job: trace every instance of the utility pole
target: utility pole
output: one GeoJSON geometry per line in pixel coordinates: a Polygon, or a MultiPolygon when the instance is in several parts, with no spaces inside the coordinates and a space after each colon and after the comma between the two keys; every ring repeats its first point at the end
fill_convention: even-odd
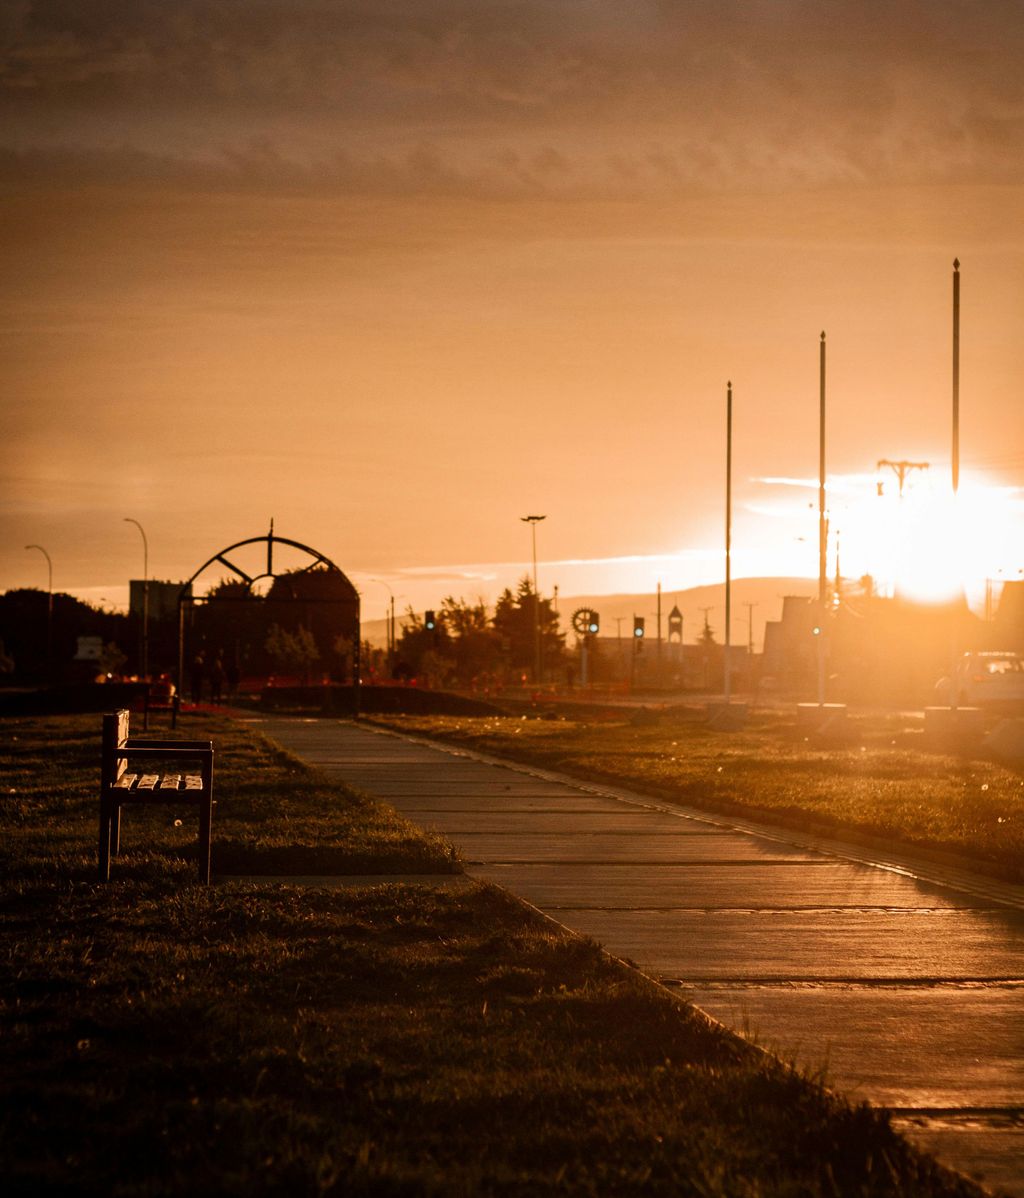
{"type": "Polygon", "coordinates": [[[656,617],[657,639],[656,664],[658,682],[661,686],[663,677],[662,670],[662,589],[660,580],[657,584],[657,594],[656,617]]]}
{"type": "Polygon", "coordinates": [[[698,608],[703,614],[704,620],[702,638],[703,643],[702,664],[702,675],[701,686],[706,689],[709,683],[708,674],[708,660],[711,631],[708,616],[709,612],[713,609],[712,605],[698,608]]]}
{"type": "Polygon", "coordinates": [[[754,644],[753,637],[753,624],[752,611],[760,604],[752,602],[745,602],[744,605],[748,611],[748,654],[753,658],[753,648],[754,644]]]}
{"type": "Polygon", "coordinates": [[[388,583],[381,579],[375,578],[369,580],[384,586],[388,592],[389,604],[385,608],[385,621],[386,643],[388,670],[389,677],[393,677],[396,663],[395,607],[395,597],[392,589],[388,583]]]}
{"type": "Polygon", "coordinates": [[[745,602],[744,605],[748,611],[748,637],[747,648],[748,652],[747,665],[748,689],[752,695],[754,692],[754,651],[753,628],[753,609],[759,604],[752,602],[745,602]]]}
{"type": "Polygon", "coordinates": [[[630,688],[631,695],[636,687],[637,661],[638,651],[638,639],[635,634],[636,620],[634,615],[634,634],[631,639],[630,688]]]}
{"type": "Polygon", "coordinates": [[[882,459],[877,462],[876,469],[891,468],[898,478],[898,496],[902,499],[906,480],[911,471],[916,470],[925,471],[929,469],[931,463],[903,460],[896,460],[882,459]]]}
{"type": "Polygon", "coordinates": [[[712,605],[698,608],[703,613],[704,619],[703,629],[705,642],[706,641],[710,632],[710,627],[708,617],[708,613],[714,609],[712,605]]]}

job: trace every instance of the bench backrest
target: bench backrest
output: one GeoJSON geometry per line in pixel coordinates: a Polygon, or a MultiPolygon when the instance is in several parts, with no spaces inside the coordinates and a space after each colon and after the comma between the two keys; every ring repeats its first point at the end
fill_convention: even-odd
{"type": "Polygon", "coordinates": [[[118,750],[123,748],[129,737],[130,713],[126,708],[103,716],[102,743],[102,759],[101,774],[103,782],[108,785],[114,784],[127,769],[127,760],[118,754],[118,750]]]}

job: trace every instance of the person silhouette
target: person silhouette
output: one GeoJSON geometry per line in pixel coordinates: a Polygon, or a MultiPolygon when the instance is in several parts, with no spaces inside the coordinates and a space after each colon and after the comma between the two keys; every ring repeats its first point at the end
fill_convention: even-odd
{"type": "Polygon", "coordinates": [[[218,653],[211,668],[210,680],[211,694],[211,702],[218,704],[222,702],[223,687],[225,676],[225,670],[222,653],[218,653]]]}
{"type": "Polygon", "coordinates": [[[202,699],[202,689],[205,670],[205,658],[201,649],[193,658],[190,669],[190,683],[192,702],[197,705],[202,699]]]}

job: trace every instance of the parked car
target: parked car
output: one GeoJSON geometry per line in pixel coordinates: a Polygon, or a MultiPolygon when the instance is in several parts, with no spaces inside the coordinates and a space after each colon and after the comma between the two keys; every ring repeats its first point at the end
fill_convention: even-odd
{"type": "MultiPolygon", "coordinates": [[[[970,705],[995,704],[1024,704],[1024,660],[1019,653],[1011,651],[965,652],[957,665],[955,673],[956,698],[958,703],[970,705]]],[[[949,677],[940,680],[935,690],[944,701],[949,702],[950,694],[949,677]]]]}

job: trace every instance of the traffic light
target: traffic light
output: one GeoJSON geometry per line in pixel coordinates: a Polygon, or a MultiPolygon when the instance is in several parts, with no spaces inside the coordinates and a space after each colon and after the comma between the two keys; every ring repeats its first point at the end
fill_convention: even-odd
{"type": "Polygon", "coordinates": [[[596,611],[592,611],[587,625],[587,632],[591,635],[598,635],[600,628],[600,622],[599,615],[596,611]]]}
{"type": "Polygon", "coordinates": [[[641,641],[645,635],[645,618],[641,616],[634,616],[633,623],[633,633],[634,637],[637,641],[641,641]]]}
{"type": "Polygon", "coordinates": [[[434,631],[436,627],[435,613],[432,609],[425,612],[424,624],[426,631],[434,631]]]}

